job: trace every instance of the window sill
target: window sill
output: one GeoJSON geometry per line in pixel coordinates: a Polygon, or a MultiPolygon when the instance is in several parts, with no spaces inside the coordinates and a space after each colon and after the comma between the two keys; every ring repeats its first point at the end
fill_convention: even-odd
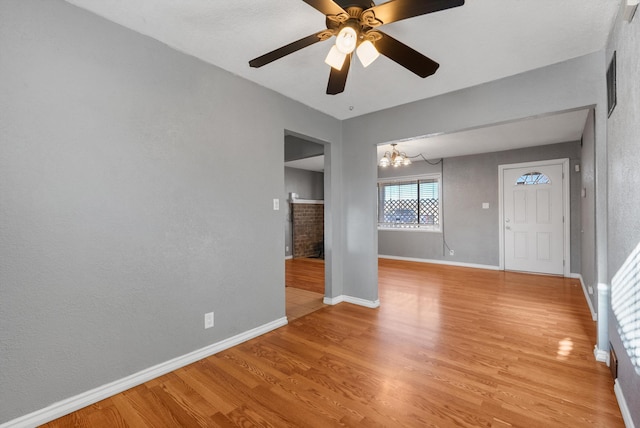
{"type": "Polygon", "coordinates": [[[437,233],[441,233],[441,229],[433,227],[392,227],[378,226],[378,231],[389,231],[412,232],[420,232],[437,233]]]}

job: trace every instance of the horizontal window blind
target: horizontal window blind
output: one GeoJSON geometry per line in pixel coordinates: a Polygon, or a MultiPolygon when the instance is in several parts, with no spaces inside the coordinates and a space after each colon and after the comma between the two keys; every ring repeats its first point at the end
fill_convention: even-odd
{"type": "Polygon", "coordinates": [[[395,228],[439,228],[440,220],[440,211],[439,194],[440,190],[439,177],[430,177],[403,181],[385,182],[378,183],[378,222],[380,227],[395,228]]]}
{"type": "Polygon", "coordinates": [[[618,322],[618,333],[636,371],[640,376],[640,243],[633,251],[612,279],[611,289],[612,297],[612,308],[618,322]]]}

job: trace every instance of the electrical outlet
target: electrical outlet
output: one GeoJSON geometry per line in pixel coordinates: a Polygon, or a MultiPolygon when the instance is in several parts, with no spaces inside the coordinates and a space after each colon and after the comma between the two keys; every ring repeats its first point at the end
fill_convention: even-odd
{"type": "Polygon", "coordinates": [[[449,250],[449,255],[452,256],[456,255],[455,254],[455,251],[452,249],[449,250]]]}
{"type": "Polygon", "coordinates": [[[210,313],[206,313],[204,317],[204,328],[206,329],[214,327],[214,313],[212,312],[208,312],[210,313]]]}
{"type": "Polygon", "coordinates": [[[273,210],[279,210],[279,199],[275,198],[274,200],[273,198],[273,210]]]}
{"type": "Polygon", "coordinates": [[[593,287],[592,286],[588,286],[588,293],[589,295],[593,295],[594,291],[593,287]]]}
{"type": "Polygon", "coordinates": [[[290,251],[289,250],[289,246],[286,246],[285,249],[286,252],[290,251]]]}

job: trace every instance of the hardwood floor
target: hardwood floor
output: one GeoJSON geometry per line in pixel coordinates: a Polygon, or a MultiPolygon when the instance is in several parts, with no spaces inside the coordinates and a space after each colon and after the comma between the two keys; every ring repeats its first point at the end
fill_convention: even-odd
{"type": "Polygon", "coordinates": [[[325,306],[323,302],[325,285],[324,265],[324,260],[315,258],[297,258],[285,260],[286,307],[286,314],[289,322],[315,311],[325,306]]]}
{"type": "Polygon", "coordinates": [[[311,258],[297,258],[285,260],[285,283],[287,287],[293,287],[321,294],[324,296],[325,288],[325,264],[323,259],[311,258]]]}
{"type": "Polygon", "coordinates": [[[286,315],[289,322],[313,312],[325,306],[323,302],[324,295],[293,287],[287,286],[285,291],[286,293],[286,315]]]}
{"type": "Polygon", "coordinates": [[[369,309],[345,303],[323,308],[274,331],[183,368],[54,421],[47,427],[135,427],[260,426],[325,427],[329,426],[452,427],[623,427],[608,368],[594,360],[595,327],[577,280],[386,260],[379,260],[381,308],[369,309]]]}

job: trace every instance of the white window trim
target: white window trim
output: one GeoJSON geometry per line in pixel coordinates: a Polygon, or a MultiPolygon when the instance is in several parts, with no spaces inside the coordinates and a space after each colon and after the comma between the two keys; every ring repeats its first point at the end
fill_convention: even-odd
{"type": "MultiPolygon", "coordinates": [[[[427,173],[429,174],[424,174],[382,178],[377,180],[377,184],[387,184],[400,183],[408,181],[413,181],[429,179],[438,179],[438,215],[439,223],[437,226],[429,225],[422,225],[402,226],[394,227],[381,225],[377,222],[377,231],[390,231],[399,232],[442,233],[442,226],[443,222],[442,215],[442,175],[439,173],[427,173]]],[[[377,205],[377,215],[379,208],[377,205]]]]}

